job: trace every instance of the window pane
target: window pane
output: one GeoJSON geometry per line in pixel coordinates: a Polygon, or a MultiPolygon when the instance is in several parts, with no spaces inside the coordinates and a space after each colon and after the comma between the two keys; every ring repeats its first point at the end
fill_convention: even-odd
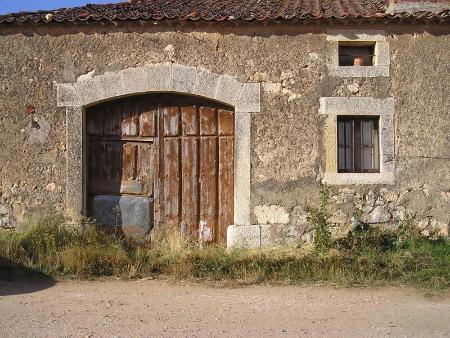
{"type": "Polygon", "coordinates": [[[340,121],[339,123],[338,121],[338,145],[341,146],[345,146],[345,122],[340,121]]]}
{"type": "Polygon", "coordinates": [[[348,146],[352,146],[353,144],[353,121],[351,120],[347,121],[346,122],[346,126],[345,131],[346,137],[345,135],[346,141],[346,145],[348,146]]]}
{"type": "Polygon", "coordinates": [[[339,171],[344,171],[347,169],[345,163],[345,147],[339,147],[338,154],[338,167],[339,171]]]}
{"type": "Polygon", "coordinates": [[[362,121],[362,145],[365,146],[372,146],[372,127],[373,123],[370,119],[369,121],[362,121]]]}
{"type": "Polygon", "coordinates": [[[346,170],[351,171],[353,171],[353,151],[352,147],[347,147],[346,150],[346,170]]]}
{"type": "Polygon", "coordinates": [[[376,170],[380,170],[380,160],[379,141],[379,136],[378,125],[378,121],[374,121],[374,127],[372,133],[373,144],[374,156],[374,160],[373,169],[376,170]]]}
{"type": "Polygon", "coordinates": [[[362,149],[362,170],[365,171],[369,171],[373,169],[372,166],[372,156],[373,152],[372,151],[372,147],[370,147],[364,146],[362,149]]]}

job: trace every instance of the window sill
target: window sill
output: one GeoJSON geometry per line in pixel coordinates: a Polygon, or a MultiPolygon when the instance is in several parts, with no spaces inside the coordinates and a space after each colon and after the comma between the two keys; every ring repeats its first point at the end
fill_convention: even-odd
{"type": "Polygon", "coordinates": [[[394,173],[389,172],[381,173],[331,173],[329,172],[324,174],[323,182],[330,185],[394,185],[395,181],[394,173]]]}
{"type": "Polygon", "coordinates": [[[328,68],[330,76],[343,77],[389,77],[390,71],[389,66],[341,66],[329,65],[328,68]]]}

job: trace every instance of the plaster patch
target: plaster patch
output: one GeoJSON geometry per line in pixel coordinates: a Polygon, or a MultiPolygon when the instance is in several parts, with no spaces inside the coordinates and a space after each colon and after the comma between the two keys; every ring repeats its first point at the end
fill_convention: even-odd
{"type": "Polygon", "coordinates": [[[289,221],[289,214],[284,207],[276,205],[260,205],[255,207],[254,212],[256,217],[259,224],[287,224],[289,221]]]}

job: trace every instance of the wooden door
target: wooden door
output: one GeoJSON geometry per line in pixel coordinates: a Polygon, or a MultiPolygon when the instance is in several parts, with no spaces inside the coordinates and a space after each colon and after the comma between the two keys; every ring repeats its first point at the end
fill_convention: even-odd
{"type": "Polygon", "coordinates": [[[234,196],[234,112],[227,107],[213,102],[197,98],[171,94],[146,96],[104,104],[89,111],[87,117],[89,176],[88,182],[90,214],[95,218],[106,214],[110,217],[99,217],[106,224],[113,224],[113,207],[120,210],[121,222],[117,224],[136,230],[148,231],[155,223],[167,227],[175,227],[196,237],[201,232],[205,241],[225,242],[227,226],[233,224],[234,196]],[[151,217],[146,217],[147,213],[138,208],[145,208],[151,212],[151,217]],[[136,224],[126,224],[131,218],[136,224]],[[113,202],[106,206],[104,200],[113,202]],[[135,216],[125,217],[127,213],[135,216]]]}

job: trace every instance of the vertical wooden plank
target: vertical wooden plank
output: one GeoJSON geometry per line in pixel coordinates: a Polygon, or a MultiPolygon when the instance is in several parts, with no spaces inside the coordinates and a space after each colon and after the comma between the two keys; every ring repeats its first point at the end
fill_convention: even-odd
{"type": "Polygon", "coordinates": [[[136,145],[128,144],[124,144],[123,147],[123,157],[122,172],[122,176],[121,180],[123,181],[127,181],[135,179],[136,175],[136,145]]]}
{"type": "Polygon", "coordinates": [[[138,157],[137,162],[137,168],[136,170],[137,180],[141,181],[143,185],[143,189],[142,194],[149,196],[153,195],[154,167],[154,154],[153,150],[154,148],[152,144],[144,143],[138,145],[137,154],[138,157]]]}
{"type": "Polygon", "coordinates": [[[212,108],[208,107],[200,107],[200,135],[204,136],[207,135],[215,135],[217,132],[217,109],[212,108]]]}
{"type": "Polygon", "coordinates": [[[137,112],[137,108],[135,105],[131,104],[126,104],[128,105],[124,105],[124,109],[122,113],[122,122],[121,124],[122,136],[138,136],[138,126],[139,120],[137,112]]]}
{"type": "Polygon", "coordinates": [[[162,109],[163,113],[164,127],[164,136],[175,136],[179,135],[179,108],[177,107],[170,107],[162,109]]]}
{"type": "Polygon", "coordinates": [[[150,111],[145,111],[140,114],[140,121],[139,125],[140,129],[140,136],[145,137],[152,137],[156,135],[156,113],[155,109],[150,111]]]}
{"type": "Polygon", "coordinates": [[[200,139],[200,222],[203,226],[211,229],[213,233],[217,232],[217,221],[218,207],[217,203],[218,201],[217,194],[217,169],[218,161],[217,157],[218,153],[217,148],[217,138],[210,137],[200,139]]]}
{"type": "Polygon", "coordinates": [[[180,221],[180,207],[179,203],[180,199],[180,180],[179,173],[180,175],[179,165],[180,161],[179,156],[179,141],[175,138],[166,138],[164,141],[164,169],[165,173],[164,178],[164,206],[165,226],[175,226],[178,228],[180,221]]]}
{"type": "Polygon", "coordinates": [[[218,121],[219,135],[221,136],[225,136],[225,135],[229,136],[234,135],[234,112],[226,110],[219,109],[218,114],[218,121]]]}
{"type": "Polygon", "coordinates": [[[89,113],[87,117],[87,134],[90,135],[94,135],[98,136],[102,135],[102,131],[103,111],[99,109],[94,109],[96,110],[89,111],[89,113]]]}
{"type": "Polygon", "coordinates": [[[198,121],[197,108],[194,106],[188,106],[184,107],[181,107],[182,121],[182,135],[185,136],[189,136],[198,135],[198,121]]]}
{"type": "Polygon", "coordinates": [[[226,237],[227,227],[233,224],[234,218],[234,137],[221,137],[219,140],[219,176],[218,180],[219,190],[218,192],[219,202],[218,232],[216,238],[218,242],[226,243],[226,237]]]}
{"type": "Polygon", "coordinates": [[[103,136],[121,136],[121,113],[120,106],[109,104],[105,109],[103,119],[103,136]]]}
{"type": "Polygon", "coordinates": [[[187,225],[190,234],[196,234],[198,230],[199,216],[198,204],[199,194],[199,184],[198,161],[199,160],[198,153],[198,139],[194,138],[183,138],[182,142],[182,218],[181,223],[187,225]]]}

